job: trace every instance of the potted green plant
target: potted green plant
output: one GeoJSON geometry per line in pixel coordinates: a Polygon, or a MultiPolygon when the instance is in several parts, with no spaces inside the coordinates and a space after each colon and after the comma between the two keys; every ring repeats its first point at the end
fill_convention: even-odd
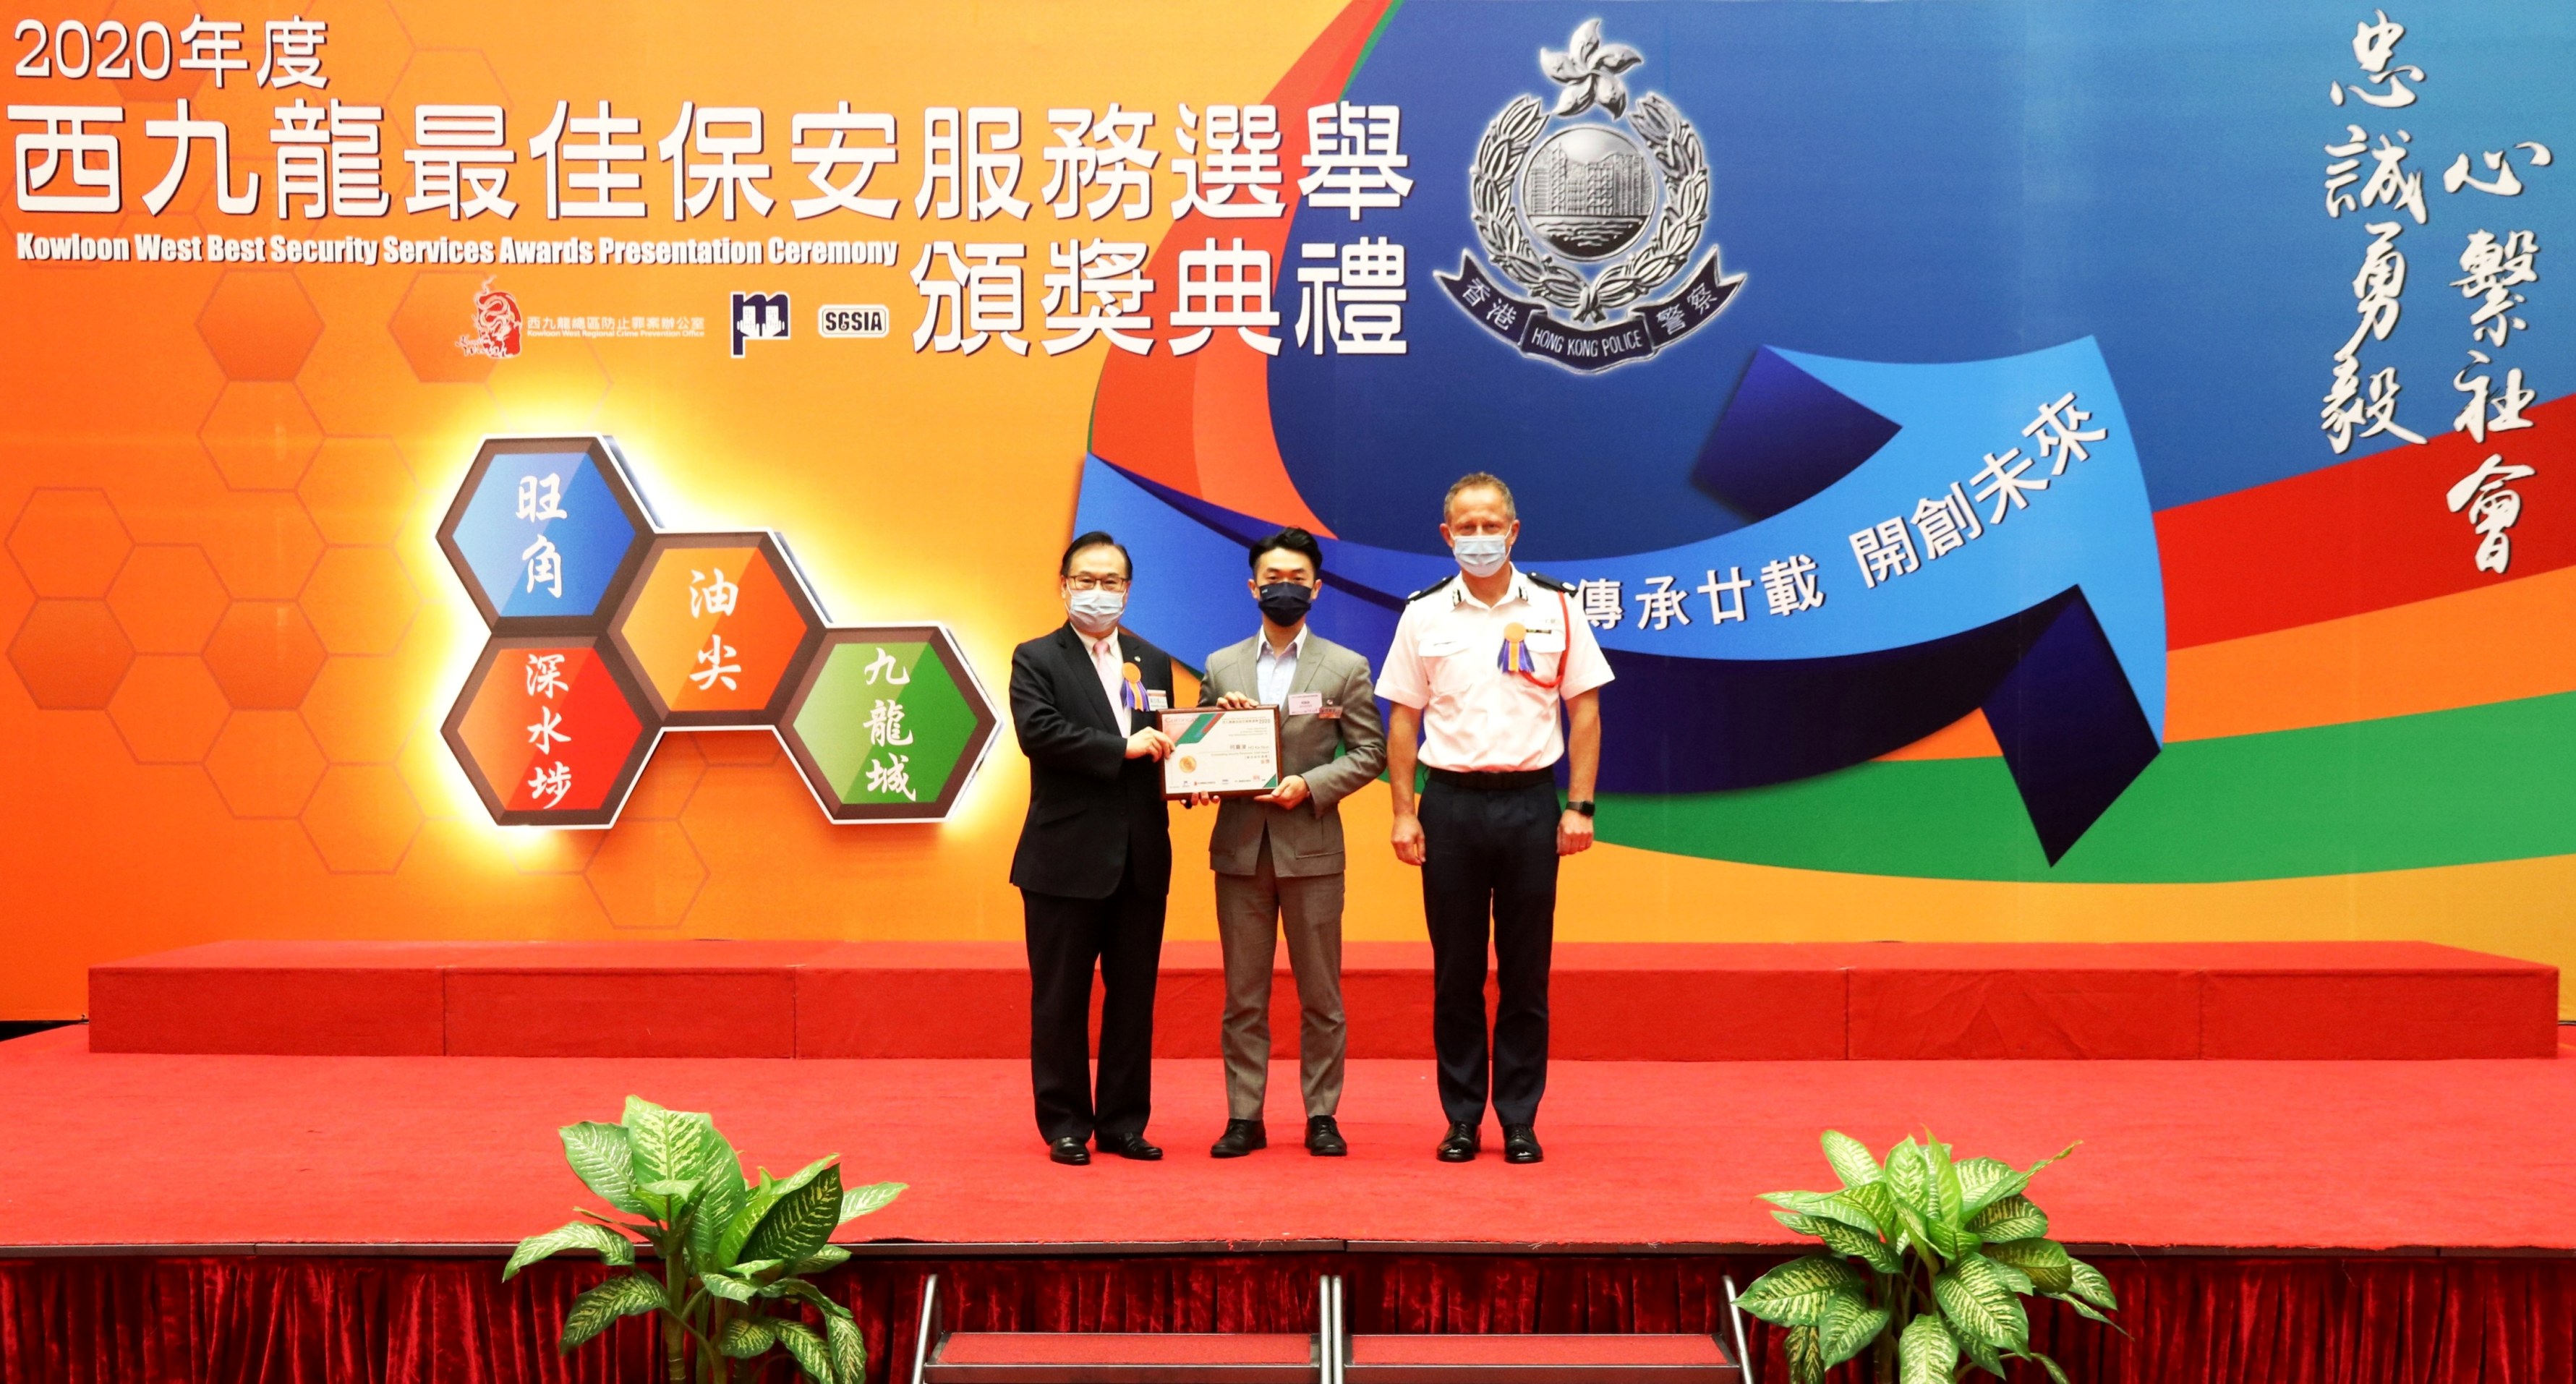
{"type": "Polygon", "coordinates": [[[848,1259],[849,1252],[827,1242],[840,1225],[890,1204],[906,1185],[890,1182],[844,1189],[835,1155],[819,1159],[783,1180],[761,1169],[756,1182],[745,1179],[738,1156],[705,1113],[673,1111],[630,1095],[620,1123],[580,1122],[560,1128],[567,1161],[586,1186],[625,1218],[577,1207],[581,1219],[520,1242],[504,1270],[505,1281],[533,1262],[566,1250],[595,1250],[611,1266],[635,1267],[639,1245],[651,1250],[659,1264],[616,1276],[578,1296],[567,1314],[558,1349],[568,1354],[623,1317],[654,1312],[661,1317],[661,1354],[670,1384],[726,1384],[751,1377],[762,1355],[783,1348],[816,1384],[864,1384],[867,1350],[853,1314],[807,1279],[848,1259]],[[799,1304],[820,1314],[820,1329],[801,1314],[789,1315],[799,1304]]]}
{"type": "Polygon", "coordinates": [[[1972,1365],[2002,1377],[2004,1359],[2033,1359],[2061,1384],[2068,1378],[2056,1361],[2029,1349],[2029,1323],[2021,1297],[2034,1293],[2066,1303],[2086,1318],[2107,1323],[2117,1300],[2104,1276],[2046,1237],[2048,1217],[2023,1193],[2040,1170],[2073,1150],[2021,1170],[1991,1158],[1954,1159],[1949,1144],[1909,1137],[1891,1149],[1883,1164],[1859,1141],[1831,1130],[1821,1137],[1826,1159],[1842,1185],[1836,1191],[1768,1193],[1782,1224],[1823,1241],[1827,1252],[1807,1255],[1764,1274],[1738,1298],[1741,1309],[1784,1328],[1792,1384],[1819,1384],[1828,1369],[1870,1351],[1877,1384],[1951,1384],[1972,1365]]]}

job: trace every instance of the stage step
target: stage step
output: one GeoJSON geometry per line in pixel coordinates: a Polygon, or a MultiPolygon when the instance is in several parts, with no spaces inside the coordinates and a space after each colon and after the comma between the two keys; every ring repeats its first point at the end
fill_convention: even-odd
{"type": "MultiPolygon", "coordinates": [[[[2421,942],[2162,944],[1559,944],[1551,989],[1553,1055],[1564,1060],[2269,1059],[2551,1058],[2557,1049],[2556,968],[2421,942]]],[[[231,941],[98,966],[91,971],[91,1050],[101,1052],[602,1057],[1005,1058],[1025,1056],[1029,1019],[1025,955],[1019,943],[736,941],[459,943],[231,941]]],[[[1427,945],[1359,942],[1345,945],[1344,988],[1351,1057],[1429,1059],[1431,990],[1427,945]]],[[[1156,1054],[1214,1059],[1225,985],[1214,942],[1168,942],[1157,992],[1156,1054]]],[[[1283,960],[1272,993],[1274,1060],[1296,1055],[1298,1004],[1283,960]]]]}
{"type": "Polygon", "coordinates": [[[1348,1384],[1742,1384],[1740,1370],[1715,1338],[1702,1335],[1483,1335],[1443,1334],[1435,1335],[1353,1335],[1343,1376],[1348,1384]]]}

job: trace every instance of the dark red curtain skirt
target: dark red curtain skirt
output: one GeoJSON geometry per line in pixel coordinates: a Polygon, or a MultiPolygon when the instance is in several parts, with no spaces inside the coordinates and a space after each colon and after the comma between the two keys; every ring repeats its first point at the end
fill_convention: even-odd
{"type": "MultiPolygon", "coordinates": [[[[495,1259],[247,1257],[0,1260],[0,1384],[647,1384],[654,1379],[648,1334],[637,1320],[565,1358],[553,1343],[571,1297],[603,1276],[597,1265],[545,1263],[505,1285],[495,1259]]],[[[1316,1276],[1343,1273],[1351,1328],[1359,1332],[1724,1332],[1724,1274],[1744,1284],[1774,1261],[1750,1258],[1481,1255],[1285,1254],[1104,1259],[861,1259],[822,1280],[866,1326],[875,1380],[906,1384],[923,1279],[936,1272],[950,1329],[1092,1331],[1300,1331],[1314,1328],[1316,1276]]],[[[2035,1314],[2034,1338],[2079,1380],[2118,1384],[2278,1381],[2282,1384],[2563,1384],[2576,1378],[2576,1261],[2540,1258],[2151,1258],[2101,1262],[2122,1297],[2125,1337],[2049,1304],[2035,1314]]],[[[1785,1380],[1776,1334],[1760,1328],[1765,1381],[1785,1380]]]]}

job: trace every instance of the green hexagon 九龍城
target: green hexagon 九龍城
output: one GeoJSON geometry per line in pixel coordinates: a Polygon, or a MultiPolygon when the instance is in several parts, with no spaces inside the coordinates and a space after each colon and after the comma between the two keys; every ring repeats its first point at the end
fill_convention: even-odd
{"type": "Polygon", "coordinates": [[[977,719],[974,707],[929,642],[858,642],[831,644],[792,726],[826,780],[823,791],[844,807],[887,806],[934,802],[957,771],[973,740],[977,719]]]}

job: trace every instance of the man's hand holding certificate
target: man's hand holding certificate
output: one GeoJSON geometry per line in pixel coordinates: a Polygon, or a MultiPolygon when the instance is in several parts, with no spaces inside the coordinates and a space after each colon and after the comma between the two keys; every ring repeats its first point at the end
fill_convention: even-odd
{"type": "Polygon", "coordinates": [[[1160,726],[1174,746],[1163,762],[1165,797],[1178,799],[1262,795],[1278,786],[1281,755],[1281,723],[1279,709],[1266,706],[1223,706],[1161,713],[1160,726]]]}

